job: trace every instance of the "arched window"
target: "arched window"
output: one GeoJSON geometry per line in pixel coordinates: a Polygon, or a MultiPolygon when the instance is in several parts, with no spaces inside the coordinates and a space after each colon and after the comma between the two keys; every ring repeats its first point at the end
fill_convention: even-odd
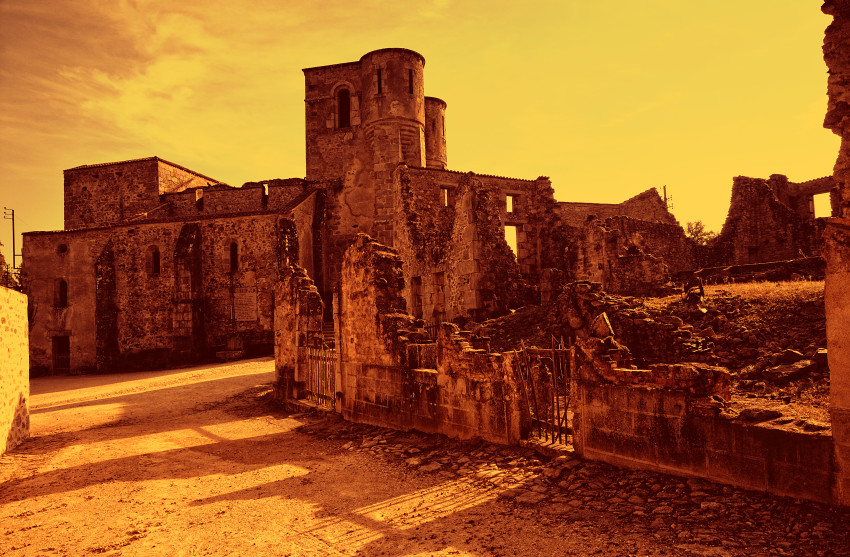
{"type": "Polygon", "coordinates": [[[337,92],[338,124],[338,128],[347,128],[351,126],[351,101],[349,89],[343,88],[337,92]]]}
{"type": "Polygon", "coordinates": [[[230,272],[235,272],[239,269],[238,258],[238,246],[236,242],[231,242],[229,249],[229,260],[230,272]]]}
{"type": "Polygon", "coordinates": [[[57,279],[55,284],[54,301],[54,306],[58,308],[64,308],[68,306],[68,287],[67,282],[63,279],[57,279]]]}

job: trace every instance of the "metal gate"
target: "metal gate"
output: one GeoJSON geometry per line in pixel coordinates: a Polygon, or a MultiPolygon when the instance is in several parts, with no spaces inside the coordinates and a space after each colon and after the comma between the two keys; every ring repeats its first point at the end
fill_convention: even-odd
{"type": "Polygon", "coordinates": [[[308,364],[307,373],[307,380],[305,386],[306,398],[318,406],[330,409],[335,409],[336,377],[336,350],[321,348],[308,348],[307,359],[308,364]]]}
{"type": "Polygon", "coordinates": [[[514,352],[517,372],[527,415],[530,419],[530,428],[529,435],[548,442],[565,443],[569,441],[567,436],[572,434],[570,394],[570,351],[561,344],[558,348],[548,349],[524,348],[514,352]]]}

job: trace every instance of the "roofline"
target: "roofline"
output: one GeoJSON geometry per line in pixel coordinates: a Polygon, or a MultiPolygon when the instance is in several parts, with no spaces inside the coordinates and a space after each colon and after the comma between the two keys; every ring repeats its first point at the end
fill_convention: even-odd
{"type": "Polygon", "coordinates": [[[274,210],[258,211],[246,213],[226,213],[206,215],[198,215],[190,217],[182,216],[178,216],[142,221],[116,223],[111,225],[85,228],[79,228],[67,230],[39,231],[34,231],[22,232],[22,236],[56,235],[63,234],[73,234],[93,232],[100,232],[124,228],[136,228],[149,225],[183,223],[187,224],[200,221],[205,221],[219,219],[246,218],[252,218],[258,216],[271,216],[275,215],[284,218],[289,218],[292,208],[287,211],[278,211],[274,210]]]}
{"type": "Polygon", "coordinates": [[[306,72],[316,70],[325,69],[340,68],[348,66],[359,66],[361,62],[357,61],[348,62],[319,66],[310,67],[302,69],[302,72],[306,72]]]}
{"type": "Polygon", "coordinates": [[[447,108],[447,102],[442,99],[435,97],[429,96],[425,96],[424,99],[427,103],[428,101],[432,102],[435,102],[441,104],[445,108],[447,108]]]}
{"type": "Polygon", "coordinates": [[[428,167],[424,167],[408,165],[403,165],[410,169],[419,171],[420,170],[432,172],[442,172],[459,175],[471,175],[477,177],[492,178],[528,182],[532,183],[541,180],[549,180],[549,177],[541,176],[535,179],[521,178],[497,175],[477,173],[472,171],[462,171],[447,169],[443,169],[428,167]]]}
{"type": "Polygon", "coordinates": [[[383,48],[368,52],[362,56],[358,61],[347,62],[313,67],[303,68],[302,72],[324,69],[330,69],[356,65],[361,65],[364,59],[369,56],[377,53],[388,52],[396,52],[400,53],[411,54],[419,58],[422,62],[423,66],[425,65],[425,60],[424,56],[417,52],[410,49],[402,48],[383,48]]]}
{"type": "Polygon", "coordinates": [[[417,52],[410,49],[402,48],[383,48],[368,52],[361,57],[360,60],[361,64],[366,57],[379,53],[390,52],[395,52],[407,54],[411,54],[419,58],[422,62],[423,66],[425,65],[425,60],[424,56],[417,52]]]}
{"type": "Polygon", "coordinates": [[[63,170],[63,172],[75,171],[80,170],[132,163],[154,161],[164,163],[207,180],[214,182],[216,184],[222,184],[223,182],[200,173],[175,163],[168,161],[157,156],[156,156],[112,162],[84,165],[63,170]]]}

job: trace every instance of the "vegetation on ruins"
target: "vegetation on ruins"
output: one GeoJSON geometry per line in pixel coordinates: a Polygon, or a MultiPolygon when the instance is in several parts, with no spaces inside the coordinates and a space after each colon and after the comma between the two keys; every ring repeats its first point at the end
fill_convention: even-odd
{"type": "Polygon", "coordinates": [[[687,237],[693,241],[698,246],[705,246],[712,240],[717,237],[717,233],[707,229],[703,222],[700,220],[686,223],[685,233],[687,237]]]}

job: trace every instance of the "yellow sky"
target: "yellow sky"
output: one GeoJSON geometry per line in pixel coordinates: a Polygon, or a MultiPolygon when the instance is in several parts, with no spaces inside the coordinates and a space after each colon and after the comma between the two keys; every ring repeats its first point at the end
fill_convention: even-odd
{"type": "MultiPolygon", "coordinates": [[[[368,51],[389,46],[418,50],[426,59],[426,94],[447,100],[448,163],[451,169],[526,178],[550,175],[559,201],[619,202],[650,187],[666,185],[673,198],[673,211],[681,223],[699,219],[718,232],[725,218],[733,176],[784,174],[796,182],[831,174],[839,139],[821,127],[826,103],[826,71],[821,52],[823,31],[830,19],[819,11],[820,2],[793,0],[691,0],[429,1],[132,0],[0,0],[0,205],[16,209],[18,231],[61,229],[63,168],[156,155],[236,186],[246,181],[304,176],[303,68],[355,60],[368,51]]],[[[0,236],[5,257],[11,256],[10,221],[1,221],[0,236]]]]}

